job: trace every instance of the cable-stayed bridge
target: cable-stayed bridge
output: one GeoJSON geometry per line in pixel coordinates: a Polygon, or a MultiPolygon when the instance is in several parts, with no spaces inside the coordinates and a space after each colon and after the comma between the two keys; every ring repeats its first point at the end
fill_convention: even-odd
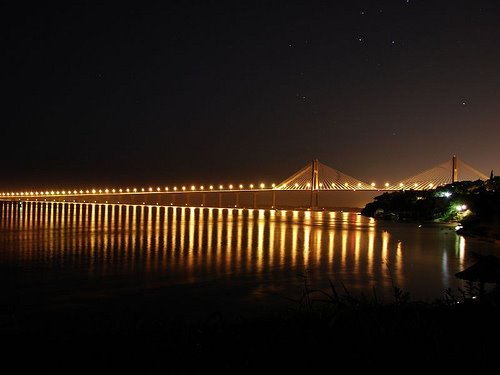
{"type": "Polygon", "coordinates": [[[312,208],[319,207],[319,192],[339,191],[349,192],[368,192],[410,190],[425,190],[432,189],[454,182],[465,181],[485,180],[489,177],[454,156],[450,160],[405,179],[392,184],[388,182],[381,185],[365,182],[314,160],[278,184],[267,185],[263,183],[258,184],[238,185],[229,184],[223,185],[193,186],[173,186],[138,188],[71,189],[48,190],[12,192],[0,192],[0,199],[5,200],[32,201],[47,201],[93,203],[176,205],[186,205],[220,207],[261,207],[257,200],[257,196],[265,194],[269,196],[264,206],[276,208],[276,195],[288,192],[301,192],[310,194],[308,206],[312,208]]]}
{"type": "Polygon", "coordinates": [[[447,161],[413,176],[392,184],[386,183],[382,186],[378,186],[374,183],[368,183],[357,179],[321,163],[317,160],[315,160],[279,184],[275,186],[276,190],[384,190],[392,191],[397,190],[424,190],[431,189],[451,183],[459,181],[465,181],[486,180],[488,177],[454,156],[451,160],[447,161]]]}

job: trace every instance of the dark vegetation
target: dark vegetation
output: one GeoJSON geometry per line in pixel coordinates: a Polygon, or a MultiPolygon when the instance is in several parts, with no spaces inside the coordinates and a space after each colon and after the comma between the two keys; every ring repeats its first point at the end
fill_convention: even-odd
{"type": "Polygon", "coordinates": [[[463,235],[478,236],[500,241],[500,176],[492,177],[486,181],[482,180],[458,182],[423,191],[407,190],[388,193],[375,197],[374,202],[367,204],[361,213],[366,216],[403,221],[431,221],[446,222],[457,221],[462,227],[458,232],[463,235]]]}
{"type": "Polygon", "coordinates": [[[376,295],[355,297],[346,289],[336,290],[333,285],[327,291],[313,290],[304,277],[303,291],[285,312],[247,316],[243,313],[231,315],[215,313],[194,321],[169,315],[169,305],[176,302],[166,298],[148,299],[143,296],[130,296],[122,300],[96,300],[83,306],[64,307],[25,314],[12,313],[4,318],[1,328],[3,341],[9,345],[3,350],[4,366],[13,360],[19,373],[33,369],[40,373],[67,373],[95,371],[179,374],[208,373],[249,373],[278,371],[296,373],[348,367],[355,369],[366,367],[381,368],[422,363],[449,367],[461,366],[462,359],[483,365],[496,360],[497,350],[496,342],[500,332],[500,300],[498,289],[492,289],[487,293],[479,294],[478,286],[470,282],[464,290],[446,291],[442,299],[434,302],[412,301],[409,295],[394,285],[392,301],[382,302],[376,295]]]}

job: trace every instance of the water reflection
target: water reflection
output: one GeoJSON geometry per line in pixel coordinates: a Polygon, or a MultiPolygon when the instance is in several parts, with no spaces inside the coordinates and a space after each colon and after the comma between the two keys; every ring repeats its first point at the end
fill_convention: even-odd
{"type": "Polygon", "coordinates": [[[350,212],[312,212],[120,205],[59,203],[21,203],[5,202],[0,204],[1,216],[0,262],[11,267],[40,266],[52,271],[61,269],[78,272],[95,277],[138,274],[176,284],[187,284],[223,278],[232,281],[236,287],[242,283],[253,283],[261,289],[297,291],[297,274],[307,272],[310,282],[324,285],[329,279],[346,284],[351,289],[370,292],[372,287],[390,289],[393,282],[424,296],[438,295],[447,287],[455,285],[454,274],[463,268],[467,247],[467,241],[453,232],[444,232],[434,229],[423,233],[424,228],[396,226],[392,228],[380,228],[374,220],[350,212]]]}

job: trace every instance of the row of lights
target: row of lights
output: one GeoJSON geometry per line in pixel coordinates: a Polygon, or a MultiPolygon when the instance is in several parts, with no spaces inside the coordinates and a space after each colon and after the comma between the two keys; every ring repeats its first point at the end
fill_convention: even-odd
{"type": "MultiPolygon", "coordinates": [[[[144,187],[139,190],[137,188],[129,189],[131,188],[121,189],[103,189],[95,190],[97,189],[87,190],[50,191],[32,192],[13,192],[1,193],[2,196],[27,196],[42,195],[40,196],[49,195],[63,195],[86,194],[98,194],[121,193],[149,192],[153,192],[155,191],[151,186],[147,190],[144,187]]],[[[171,189],[165,186],[164,191],[184,191],[188,190],[186,186],[182,186],[180,189],[175,186],[171,189]]],[[[192,185],[190,191],[205,191],[205,187],[202,185],[197,190],[196,186],[192,185]]],[[[259,186],[260,189],[266,189],[266,185],[262,182],[259,186]]],[[[236,188],[231,184],[225,189],[228,190],[232,190],[236,188]]],[[[208,188],[210,191],[217,190],[212,184],[208,188]]],[[[224,186],[219,184],[218,190],[225,190],[224,186]]],[[[249,189],[253,189],[255,188],[254,184],[249,184],[249,189]]],[[[244,185],[238,185],[238,189],[244,189],[244,185]]],[[[159,187],[157,187],[156,192],[160,192],[163,190],[159,187]]],[[[271,184],[271,188],[275,188],[275,183],[271,184]]]]}
{"type": "MultiPolygon", "coordinates": [[[[90,194],[127,193],[133,193],[138,192],[137,188],[130,189],[129,187],[125,189],[111,189],[98,190],[94,189],[90,190],[47,191],[35,192],[13,192],[1,193],[2,196],[17,196],[60,195],[83,194],[90,194]]],[[[184,191],[188,190],[186,186],[182,186],[179,190],[175,185],[172,190],[168,187],[164,187],[164,191],[184,191]]],[[[205,191],[205,187],[202,185],[197,190],[196,186],[192,185],[190,191],[205,191]]],[[[231,183],[225,190],[232,190],[236,188],[231,183]]],[[[208,188],[210,191],[217,190],[212,184],[208,188]]],[[[263,182],[259,186],[261,190],[266,188],[265,184],[263,182]]],[[[253,189],[255,188],[254,184],[248,184],[249,189],[253,189]]],[[[224,190],[224,186],[219,184],[218,190],[224,190]]],[[[159,187],[157,187],[155,192],[160,192],[163,190],[159,187]]],[[[300,186],[297,182],[293,185],[296,189],[300,186]]],[[[149,192],[153,192],[154,190],[151,186],[147,190],[149,192]]],[[[431,183],[427,186],[432,189],[435,185],[431,183]]],[[[238,189],[244,189],[244,185],[238,185],[238,189]]],[[[387,181],[384,186],[389,188],[390,184],[387,181]]],[[[307,182],[306,187],[310,189],[311,184],[307,182]]],[[[139,192],[146,192],[145,188],[141,188],[139,192]]],[[[350,186],[346,181],[343,186],[348,187],[350,186]]],[[[373,181],[370,186],[375,187],[377,186],[373,181]]],[[[323,186],[323,182],[318,185],[321,189],[323,186]]],[[[271,188],[275,188],[276,184],[271,184],[271,188]]],[[[356,187],[361,187],[362,183],[358,183],[356,187]]],[[[418,187],[418,183],[414,183],[414,187],[418,187]]],[[[398,185],[403,188],[403,182],[398,185]]],[[[286,183],[283,187],[287,187],[286,183]]]]}
{"type": "MultiPolygon", "coordinates": [[[[429,183],[428,186],[429,188],[433,188],[435,185],[433,183],[429,183]]],[[[384,185],[385,187],[389,187],[390,185],[387,181],[384,185]]],[[[419,185],[418,183],[414,183],[413,185],[414,187],[418,187],[419,185]]],[[[404,187],[404,184],[403,183],[399,183],[399,187],[404,187]]],[[[370,184],[374,187],[375,187],[375,184],[374,183],[370,184]]]]}
{"type": "MultiPolygon", "coordinates": [[[[428,187],[433,189],[434,185],[433,183],[429,183],[428,187]]],[[[370,185],[375,188],[376,187],[376,183],[374,182],[373,181],[370,185]]],[[[295,183],[293,187],[298,188],[300,185],[297,183],[295,183]]],[[[384,185],[385,187],[389,187],[390,185],[387,181],[384,185]]],[[[349,183],[345,182],[344,185],[345,187],[349,187],[349,183]]],[[[311,185],[312,184],[308,183],[306,185],[307,188],[311,187],[311,185]]],[[[358,182],[357,187],[361,187],[363,183],[359,183],[358,182]]],[[[404,184],[400,182],[399,187],[404,187],[404,184]]],[[[319,183],[319,188],[323,187],[323,183],[319,183]]],[[[413,185],[414,187],[418,187],[418,183],[414,183],[413,185]]],[[[336,184],[332,182],[332,186],[336,186],[336,184]]],[[[287,187],[286,183],[283,187],[287,187]]],[[[342,186],[340,183],[338,186],[342,186]]]]}

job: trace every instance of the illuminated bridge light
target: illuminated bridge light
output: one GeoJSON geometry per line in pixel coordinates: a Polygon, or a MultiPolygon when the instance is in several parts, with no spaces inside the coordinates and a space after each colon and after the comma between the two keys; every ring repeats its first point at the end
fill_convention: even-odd
{"type": "Polygon", "coordinates": [[[261,183],[260,186],[261,189],[264,189],[265,188],[265,184],[263,183],[261,183]]]}
{"type": "Polygon", "coordinates": [[[361,187],[361,183],[358,183],[357,186],[360,187],[361,187]]]}
{"type": "Polygon", "coordinates": [[[204,186],[202,186],[204,185],[200,186],[200,190],[204,190],[204,186]]]}
{"type": "Polygon", "coordinates": [[[297,188],[299,186],[298,182],[297,184],[296,182],[294,186],[297,188]]]}
{"type": "Polygon", "coordinates": [[[109,189],[105,189],[105,193],[109,193],[109,189]]]}
{"type": "Polygon", "coordinates": [[[372,187],[375,187],[376,185],[375,181],[374,183],[373,181],[371,184],[372,187]]]}
{"type": "MultiPolygon", "coordinates": [[[[23,196],[24,194],[24,192],[21,192],[20,195],[23,196]]],[[[16,195],[19,195],[19,193],[16,193],[16,195]]]]}
{"type": "Polygon", "coordinates": [[[400,183],[399,186],[402,187],[403,187],[403,183],[400,183]]]}
{"type": "Polygon", "coordinates": [[[95,194],[96,192],[96,190],[94,188],[92,191],[92,194],[95,194]]]}
{"type": "Polygon", "coordinates": [[[50,194],[53,195],[54,195],[54,191],[51,191],[50,194]]]}
{"type": "Polygon", "coordinates": [[[127,187],[126,192],[129,192],[131,190],[128,188],[127,187]]]}
{"type": "Polygon", "coordinates": [[[249,185],[250,189],[253,189],[255,187],[253,186],[255,185],[251,184],[249,185]]]}
{"type": "Polygon", "coordinates": [[[157,187],[157,191],[160,192],[161,190],[161,188],[159,187],[157,187]]]}
{"type": "Polygon", "coordinates": [[[146,190],[143,188],[141,188],[141,191],[144,192],[146,190]]]}
{"type": "Polygon", "coordinates": [[[191,187],[191,190],[196,190],[195,186],[193,184],[191,187]]]}
{"type": "Polygon", "coordinates": [[[219,189],[222,190],[223,189],[223,185],[219,185],[219,189]]]}
{"type": "Polygon", "coordinates": [[[167,191],[170,189],[167,187],[166,186],[164,190],[167,191]]]}
{"type": "Polygon", "coordinates": [[[58,191],[56,191],[56,195],[60,195],[60,192],[58,191]]]}
{"type": "Polygon", "coordinates": [[[389,187],[389,183],[387,181],[385,184],[385,187],[389,187]]]}
{"type": "Polygon", "coordinates": [[[133,192],[137,192],[137,188],[133,188],[133,192]]]}
{"type": "Polygon", "coordinates": [[[239,189],[243,189],[243,185],[241,184],[239,184],[239,189]]]}
{"type": "Polygon", "coordinates": [[[347,182],[343,184],[345,185],[343,186],[348,187],[348,183],[347,182]]]}
{"type": "Polygon", "coordinates": [[[152,187],[149,187],[148,191],[149,190],[151,193],[153,191],[152,187]]]}
{"type": "Polygon", "coordinates": [[[229,189],[233,189],[233,185],[231,183],[229,186],[229,189]]]}
{"type": "Polygon", "coordinates": [[[115,193],[117,191],[114,189],[112,189],[112,193],[115,193]]]}
{"type": "Polygon", "coordinates": [[[213,185],[210,185],[209,188],[211,190],[213,190],[213,185]]]}
{"type": "Polygon", "coordinates": [[[429,186],[431,188],[435,185],[432,183],[430,183],[429,186]]]}
{"type": "Polygon", "coordinates": [[[417,187],[419,185],[416,183],[414,183],[414,186],[417,187]]]}
{"type": "Polygon", "coordinates": [[[175,191],[177,191],[177,187],[175,185],[173,189],[175,191]]]}
{"type": "Polygon", "coordinates": [[[186,189],[186,187],[184,186],[182,186],[182,190],[185,191],[186,189]]]}

